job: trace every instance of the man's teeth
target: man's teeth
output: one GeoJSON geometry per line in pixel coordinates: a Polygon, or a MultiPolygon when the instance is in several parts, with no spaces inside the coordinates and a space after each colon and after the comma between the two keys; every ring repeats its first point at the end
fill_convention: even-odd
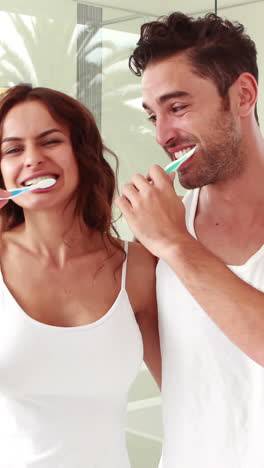
{"type": "Polygon", "coordinates": [[[186,153],[192,149],[192,147],[187,147],[189,148],[186,148],[178,152],[174,153],[175,157],[175,159],[178,159],[185,155],[186,153]]]}
{"type": "Polygon", "coordinates": [[[24,183],[25,186],[29,186],[37,183],[42,180],[44,180],[52,178],[54,179],[54,176],[48,175],[46,176],[42,176],[38,177],[28,180],[24,183]]]}

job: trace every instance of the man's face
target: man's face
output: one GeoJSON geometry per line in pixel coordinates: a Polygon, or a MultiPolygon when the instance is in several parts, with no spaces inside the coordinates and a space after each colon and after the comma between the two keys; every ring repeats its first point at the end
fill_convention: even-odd
{"type": "Polygon", "coordinates": [[[156,140],[173,159],[180,157],[183,151],[193,146],[197,147],[195,153],[178,171],[179,179],[182,186],[189,189],[215,183],[237,177],[244,168],[244,157],[240,150],[241,140],[240,120],[232,110],[232,97],[221,98],[215,85],[212,80],[199,77],[194,71],[185,54],[181,53],[154,63],[149,64],[143,74],[143,105],[156,129],[156,140]]]}

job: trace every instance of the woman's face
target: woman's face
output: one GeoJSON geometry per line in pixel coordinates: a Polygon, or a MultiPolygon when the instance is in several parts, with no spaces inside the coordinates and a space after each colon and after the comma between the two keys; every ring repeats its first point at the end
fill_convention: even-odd
{"type": "Polygon", "coordinates": [[[56,182],[52,187],[34,192],[29,192],[15,199],[16,203],[24,209],[48,209],[60,205],[64,207],[77,189],[79,178],[78,167],[72,146],[68,128],[55,120],[51,115],[45,105],[39,99],[15,105],[6,115],[3,124],[0,167],[6,189],[22,187],[36,182],[39,177],[55,178],[56,182]]]}

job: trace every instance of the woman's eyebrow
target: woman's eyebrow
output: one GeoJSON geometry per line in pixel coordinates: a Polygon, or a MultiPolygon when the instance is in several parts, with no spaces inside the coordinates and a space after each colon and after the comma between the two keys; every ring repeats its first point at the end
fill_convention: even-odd
{"type": "Polygon", "coordinates": [[[5,142],[14,141],[21,141],[22,139],[23,138],[15,137],[7,137],[3,139],[2,138],[1,144],[5,142]]]}
{"type": "MultiPolygon", "coordinates": [[[[40,139],[52,133],[58,132],[63,133],[61,130],[54,128],[45,131],[36,136],[36,139],[40,139]]],[[[21,141],[24,139],[20,137],[10,136],[12,137],[7,137],[2,139],[1,144],[5,142],[16,141],[21,141]]]]}
{"type": "Polygon", "coordinates": [[[43,138],[44,137],[52,133],[58,132],[63,134],[64,133],[60,130],[56,128],[52,128],[52,129],[47,130],[39,134],[36,138],[37,139],[43,138]]]}

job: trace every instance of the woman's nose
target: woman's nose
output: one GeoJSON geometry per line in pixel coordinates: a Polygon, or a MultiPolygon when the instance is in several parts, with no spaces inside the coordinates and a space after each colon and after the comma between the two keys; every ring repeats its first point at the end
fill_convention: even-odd
{"type": "Polygon", "coordinates": [[[35,147],[33,148],[31,147],[27,149],[27,150],[24,154],[24,162],[25,166],[29,167],[33,166],[37,166],[44,162],[44,158],[43,154],[41,150],[42,149],[36,148],[35,147]]]}

